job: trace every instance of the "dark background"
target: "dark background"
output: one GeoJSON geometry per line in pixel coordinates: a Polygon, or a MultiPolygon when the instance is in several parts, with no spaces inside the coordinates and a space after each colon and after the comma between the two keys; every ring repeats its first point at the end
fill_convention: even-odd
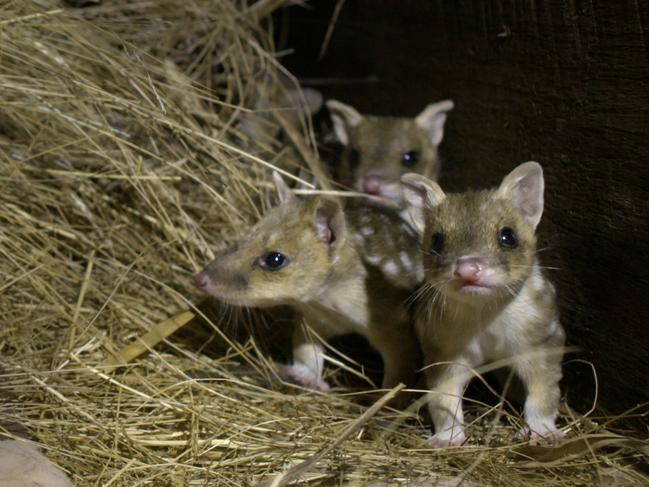
{"type": "MultiPolygon", "coordinates": [[[[536,160],[544,166],[546,178],[546,207],[540,231],[543,264],[560,268],[547,272],[558,288],[563,322],[570,342],[583,350],[566,357],[564,390],[571,405],[584,412],[592,405],[596,389],[590,367],[574,359],[590,360],[597,368],[600,409],[617,415],[649,400],[649,263],[648,248],[649,224],[649,55],[646,44],[649,33],[649,6],[647,2],[547,1],[528,2],[480,1],[348,0],[343,6],[325,55],[317,59],[337,2],[310,2],[310,8],[292,7],[274,19],[285,34],[283,43],[295,51],[284,59],[285,64],[308,85],[315,78],[337,80],[316,86],[329,98],[337,98],[368,114],[414,116],[429,102],[451,97],[457,105],[448,120],[443,148],[442,187],[451,190],[497,185],[505,174],[523,161],[536,160]]],[[[647,411],[646,404],[635,412],[647,411]]]]}

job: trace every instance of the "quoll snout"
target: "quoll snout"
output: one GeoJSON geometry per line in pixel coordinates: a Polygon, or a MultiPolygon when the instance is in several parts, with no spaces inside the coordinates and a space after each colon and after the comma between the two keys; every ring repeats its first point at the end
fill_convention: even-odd
{"type": "Polygon", "coordinates": [[[380,195],[383,183],[380,177],[374,176],[366,176],[363,181],[363,191],[369,194],[380,195]]]}
{"type": "Polygon", "coordinates": [[[219,299],[239,302],[243,299],[251,299],[249,296],[242,294],[247,292],[249,285],[249,275],[242,272],[239,258],[230,251],[224,251],[216,256],[215,260],[210,263],[201,271],[194,275],[193,279],[195,286],[210,295],[219,299]]]}
{"type": "Polygon", "coordinates": [[[205,289],[209,284],[210,282],[210,278],[204,271],[199,273],[194,276],[194,282],[197,287],[201,289],[205,289]]]}
{"type": "Polygon", "coordinates": [[[484,265],[478,258],[470,257],[464,257],[458,259],[456,262],[454,272],[454,276],[466,283],[474,284],[479,282],[483,273],[484,265]]]}

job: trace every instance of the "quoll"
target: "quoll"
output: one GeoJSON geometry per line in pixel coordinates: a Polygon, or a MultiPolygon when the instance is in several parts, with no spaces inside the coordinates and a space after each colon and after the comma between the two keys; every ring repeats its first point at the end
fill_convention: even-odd
{"type": "Polygon", "coordinates": [[[562,434],[555,424],[560,396],[561,362],[565,335],[559,320],[554,287],[544,275],[537,258],[535,230],[541,218],[544,204],[544,180],[541,166],[535,162],[526,162],[508,174],[497,189],[446,195],[437,183],[417,174],[407,174],[402,177],[408,214],[421,239],[424,255],[426,298],[419,301],[415,325],[417,335],[423,350],[427,384],[432,394],[428,405],[435,427],[435,435],[430,439],[433,446],[459,445],[464,442],[462,395],[473,374],[471,370],[489,361],[511,358],[512,367],[526,388],[524,416],[528,426],[520,433],[535,441],[558,439],[562,434]]]}
{"type": "Polygon", "coordinates": [[[412,384],[417,362],[418,349],[407,304],[411,291],[422,278],[421,256],[414,231],[391,209],[358,205],[347,208],[345,213],[337,200],[321,195],[302,197],[294,195],[278,175],[273,174],[281,203],[272,209],[237,242],[223,251],[195,277],[196,286],[228,304],[255,307],[290,305],[300,311],[307,326],[296,326],[293,338],[293,363],[282,370],[285,376],[308,388],[326,390],[330,387],[322,378],[324,355],[323,347],[309,330],[324,339],[347,333],[360,333],[381,355],[384,362],[384,387],[392,387],[400,382],[412,384]]]}
{"type": "Polygon", "coordinates": [[[401,202],[402,198],[400,176],[408,172],[415,172],[436,180],[440,169],[440,160],[438,148],[444,137],[444,129],[447,116],[454,106],[450,99],[430,104],[414,118],[363,115],[351,106],[336,100],[329,100],[325,103],[329,110],[335,133],[344,149],[336,171],[336,179],[355,190],[401,202]]]}

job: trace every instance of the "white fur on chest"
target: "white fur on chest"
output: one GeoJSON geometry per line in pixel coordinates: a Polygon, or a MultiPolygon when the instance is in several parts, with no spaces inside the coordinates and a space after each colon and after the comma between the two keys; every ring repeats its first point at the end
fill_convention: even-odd
{"type": "Polygon", "coordinates": [[[337,334],[354,332],[367,336],[369,320],[368,298],[365,286],[365,276],[358,276],[353,278],[338,282],[334,285],[330,285],[314,299],[300,306],[303,312],[308,318],[309,323],[316,326],[325,333],[337,334]]]}
{"type": "Polygon", "coordinates": [[[556,326],[551,315],[553,311],[554,289],[536,268],[514,299],[496,309],[486,305],[479,307],[457,302],[447,302],[448,307],[440,320],[434,320],[432,333],[426,334],[435,346],[446,356],[455,356],[466,353],[474,359],[470,362],[480,363],[510,357],[529,350],[530,343],[535,341],[541,335],[554,334],[554,330],[547,330],[547,326],[556,326]],[[541,302],[533,296],[545,295],[541,302]]]}

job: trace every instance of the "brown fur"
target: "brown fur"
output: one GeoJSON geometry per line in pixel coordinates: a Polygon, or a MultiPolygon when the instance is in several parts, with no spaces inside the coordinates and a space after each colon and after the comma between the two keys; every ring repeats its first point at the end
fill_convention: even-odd
{"type": "Polygon", "coordinates": [[[561,348],[564,342],[564,332],[559,323],[554,287],[544,276],[536,259],[535,229],[541,216],[543,205],[543,179],[541,167],[535,163],[526,163],[513,170],[496,190],[446,195],[436,183],[416,175],[405,175],[406,195],[413,224],[422,236],[426,284],[417,310],[416,331],[424,353],[428,386],[431,390],[429,409],[437,431],[430,442],[435,447],[464,442],[461,397],[467,384],[473,378],[472,369],[489,361],[511,358],[513,368],[526,387],[525,417],[529,428],[522,432],[536,440],[543,438],[555,439],[561,436],[554,423],[558,408],[561,371],[561,348]],[[511,248],[499,244],[500,231],[506,227],[511,228],[519,243],[511,248]],[[472,273],[467,279],[461,275],[462,262],[469,261],[480,263],[479,280],[472,273]]]}
{"type": "Polygon", "coordinates": [[[342,183],[359,191],[365,191],[364,182],[367,177],[376,178],[382,181],[381,190],[376,194],[401,202],[401,191],[400,176],[408,172],[415,172],[436,180],[440,169],[440,162],[438,147],[443,138],[444,126],[447,114],[453,107],[453,103],[449,100],[429,105],[416,117],[395,117],[363,116],[352,107],[330,99],[327,104],[331,114],[337,136],[345,148],[334,176],[342,183]],[[415,151],[418,159],[413,165],[406,165],[403,160],[404,154],[415,151]]]}
{"type": "Polygon", "coordinates": [[[498,289],[504,297],[510,297],[511,293],[518,290],[530,274],[535,257],[536,239],[534,231],[508,201],[498,198],[495,190],[449,194],[440,205],[430,212],[422,242],[422,249],[430,249],[433,235],[439,233],[444,234],[444,251],[439,255],[435,255],[430,252],[424,252],[424,263],[427,281],[442,286],[457,258],[467,255],[480,255],[484,260],[497,274],[497,278],[503,285],[498,289]],[[511,227],[519,238],[519,246],[514,249],[504,249],[499,246],[497,238],[499,230],[505,227],[511,227]]]}
{"type": "Polygon", "coordinates": [[[397,117],[376,117],[370,116],[364,118],[358,125],[349,128],[349,142],[345,149],[341,158],[338,175],[341,182],[357,189],[363,190],[358,183],[366,175],[378,175],[387,180],[398,182],[400,177],[407,172],[416,172],[436,180],[441,166],[437,146],[431,143],[427,132],[417,125],[413,118],[397,117]],[[420,157],[419,162],[410,167],[404,167],[401,161],[402,155],[411,150],[419,151],[420,157]],[[353,149],[358,151],[360,157],[357,165],[352,164],[350,160],[350,153],[353,149]]]}
{"type": "Polygon", "coordinates": [[[364,207],[351,208],[346,219],[340,206],[335,200],[319,196],[300,198],[290,196],[280,187],[280,196],[285,202],[267,213],[239,242],[219,254],[198,277],[205,279],[204,289],[210,294],[231,304],[261,307],[288,304],[300,310],[308,329],[297,326],[294,338],[294,363],[287,371],[288,376],[308,387],[327,389],[320,376],[322,369],[322,351],[309,329],[325,339],[341,334],[355,332],[364,335],[381,354],[385,363],[384,387],[391,387],[400,382],[412,383],[416,365],[417,347],[407,308],[412,282],[397,276],[386,276],[382,269],[390,260],[375,261],[373,251],[367,254],[366,249],[375,249],[377,238],[384,243],[391,242],[390,231],[399,237],[401,256],[407,248],[408,265],[421,267],[417,241],[413,236],[403,237],[402,222],[396,213],[364,207]],[[268,252],[281,252],[289,262],[278,270],[270,270],[260,264],[268,252]],[[362,228],[374,228],[372,235],[361,235],[362,228]],[[366,254],[372,262],[365,260],[366,254]]]}
{"type": "MultiPolygon", "coordinates": [[[[316,200],[303,200],[294,205],[281,205],[268,212],[263,219],[251,228],[237,243],[218,254],[205,270],[219,286],[219,298],[234,304],[259,307],[271,306],[285,302],[289,304],[309,299],[310,294],[317,294],[322,283],[326,282],[330,271],[328,251],[318,240],[315,232],[311,229],[310,221],[316,200]],[[287,255],[291,262],[287,267],[275,272],[266,271],[258,265],[258,261],[267,251],[275,250],[287,255]]],[[[348,251],[341,258],[348,259],[348,251]]]]}

